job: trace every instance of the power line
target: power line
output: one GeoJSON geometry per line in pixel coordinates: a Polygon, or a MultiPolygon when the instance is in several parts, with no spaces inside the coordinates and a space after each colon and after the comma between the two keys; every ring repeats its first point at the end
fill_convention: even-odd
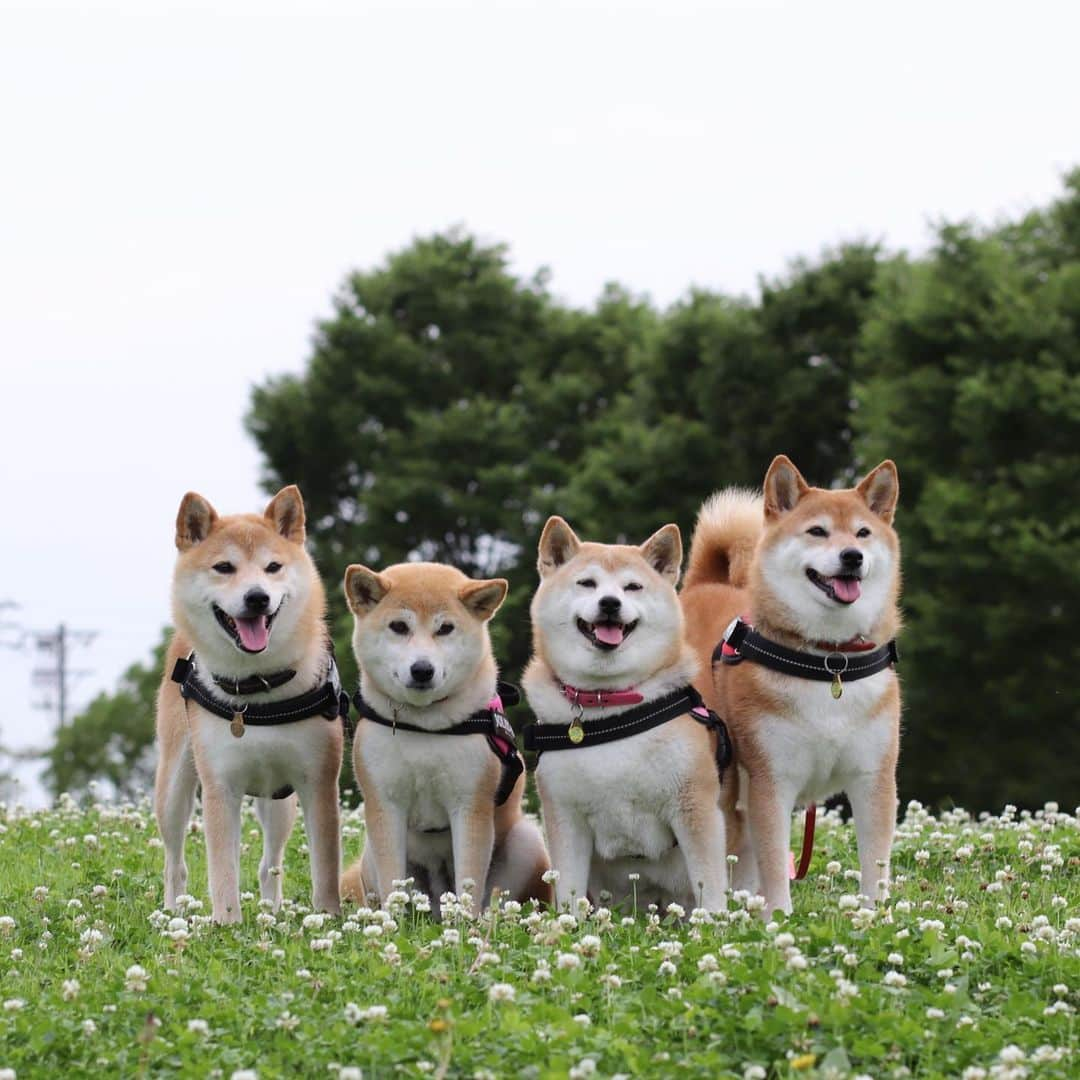
{"type": "Polygon", "coordinates": [[[92,669],[71,669],[70,664],[70,650],[76,646],[87,646],[97,635],[99,631],[73,630],[61,622],[55,631],[30,631],[38,651],[52,655],[52,662],[49,666],[37,667],[32,671],[33,685],[56,691],[55,700],[47,699],[37,704],[37,708],[55,710],[58,730],[66,727],[70,685],[73,681],[92,673],[92,669]]]}

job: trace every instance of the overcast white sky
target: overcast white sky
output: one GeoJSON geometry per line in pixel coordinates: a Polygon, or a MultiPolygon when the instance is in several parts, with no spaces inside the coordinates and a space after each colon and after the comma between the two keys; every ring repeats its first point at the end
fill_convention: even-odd
{"type": "MultiPolygon", "coordinates": [[[[549,265],[558,295],[588,305],[611,278],[667,304],[692,284],[745,293],[792,258],[859,235],[915,250],[926,247],[929,221],[974,216],[988,222],[1043,203],[1059,192],[1061,172],[1080,161],[1079,5],[1071,3],[552,3],[282,3],[20,5],[0,2],[0,467],[4,505],[0,535],[0,598],[18,601],[25,626],[96,628],[101,636],[74,661],[95,671],[74,688],[78,704],[147,652],[167,619],[174,515],[181,494],[194,487],[227,512],[261,507],[258,455],[240,426],[253,382],[303,366],[313,323],[348,269],[371,266],[414,236],[461,222],[486,238],[507,240],[522,274],[549,265]]],[[[33,655],[0,649],[0,741],[19,746],[48,742],[50,718],[31,709],[33,655]]]]}

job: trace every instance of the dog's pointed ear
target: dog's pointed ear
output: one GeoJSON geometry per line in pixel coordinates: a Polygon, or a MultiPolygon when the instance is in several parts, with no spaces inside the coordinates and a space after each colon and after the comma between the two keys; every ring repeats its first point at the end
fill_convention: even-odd
{"type": "Polygon", "coordinates": [[[899,494],[898,469],[892,459],[887,459],[870,472],[857,486],[856,490],[862,497],[873,513],[891,525],[893,521],[899,494]]]}
{"type": "Polygon", "coordinates": [[[302,496],[297,485],[289,485],[278,492],[267,506],[264,515],[274,529],[286,539],[301,545],[305,538],[305,514],[302,496]]]}
{"type": "Polygon", "coordinates": [[[369,613],[390,590],[390,583],[385,577],[362,565],[354,564],[347,568],[344,579],[344,590],[349,608],[356,616],[361,617],[369,613]]]}
{"type": "Polygon", "coordinates": [[[508,589],[508,581],[504,579],[493,579],[467,582],[459,591],[459,598],[468,611],[482,621],[487,621],[494,615],[505,599],[508,589]]]}
{"type": "Polygon", "coordinates": [[[800,472],[786,455],[778,455],[773,460],[767,472],[764,483],[764,511],[766,520],[772,520],[791,510],[810,488],[800,472]]]}
{"type": "Polygon", "coordinates": [[[548,519],[541,535],[538,548],[538,571],[542,578],[574,557],[582,543],[568,523],[560,516],[553,516],[548,519]]]}
{"type": "Polygon", "coordinates": [[[186,551],[205,539],[218,519],[217,513],[208,501],[197,493],[187,492],[181,502],[176,521],[175,543],[178,550],[186,551]]]}
{"type": "Polygon", "coordinates": [[[683,550],[680,530],[676,524],[666,524],[640,546],[641,553],[652,568],[674,585],[678,582],[681,570],[683,550]]]}

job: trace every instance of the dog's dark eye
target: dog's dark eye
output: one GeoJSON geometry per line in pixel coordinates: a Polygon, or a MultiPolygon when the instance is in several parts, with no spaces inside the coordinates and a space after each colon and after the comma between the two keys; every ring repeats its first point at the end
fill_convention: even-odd
{"type": "Polygon", "coordinates": [[[640,591],[643,587],[640,583],[636,582],[628,582],[624,587],[624,591],[640,591]]]}
{"type": "Polygon", "coordinates": [[[860,528],[856,534],[856,538],[863,538],[867,537],[871,535],[871,531],[868,527],[864,527],[860,528]]]}
{"type": "Polygon", "coordinates": [[[446,636],[453,632],[455,628],[453,623],[442,623],[436,632],[436,636],[446,636]]]}
{"type": "Polygon", "coordinates": [[[590,589],[596,588],[596,580],[589,578],[578,580],[577,584],[582,587],[590,589]]]}
{"type": "Polygon", "coordinates": [[[817,537],[828,537],[828,533],[826,529],[818,525],[815,525],[806,530],[808,534],[817,537]]]}
{"type": "Polygon", "coordinates": [[[390,630],[394,633],[400,635],[404,635],[409,633],[409,627],[404,621],[396,620],[388,624],[390,630]]]}
{"type": "Polygon", "coordinates": [[[272,560],[265,568],[265,572],[273,575],[282,569],[282,564],[272,560]]]}
{"type": "Polygon", "coordinates": [[[223,561],[213,565],[212,569],[221,574],[231,574],[235,573],[235,567],[231,562],[223,561]]]}

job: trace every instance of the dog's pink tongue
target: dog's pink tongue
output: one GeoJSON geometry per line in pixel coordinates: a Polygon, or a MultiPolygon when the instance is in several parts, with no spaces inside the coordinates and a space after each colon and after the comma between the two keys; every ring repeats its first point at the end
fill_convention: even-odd
{"type": "Polygon", "coordinates": [[[247,651],[257,652],[266,648],[269,636],[269,630],[266,616],[258,616],[253,618],[237,617],[235,620],[239,636],[244,647],[247,651]]]}
{"type": "Polygon", "coordinates": [[[851,577],[833,577],[831,581],[833,592],[842,601],[849,603],[853,602],[859,598],[861,592],[859,580],[851,577]]]}
{"type": "Polygon", "coordinates": [[[622,626],[614,624],[596,623],[593,628],[593,632],[597,640],[605,644],[614,646],[621,644],[624,634],[622,626]]]}

